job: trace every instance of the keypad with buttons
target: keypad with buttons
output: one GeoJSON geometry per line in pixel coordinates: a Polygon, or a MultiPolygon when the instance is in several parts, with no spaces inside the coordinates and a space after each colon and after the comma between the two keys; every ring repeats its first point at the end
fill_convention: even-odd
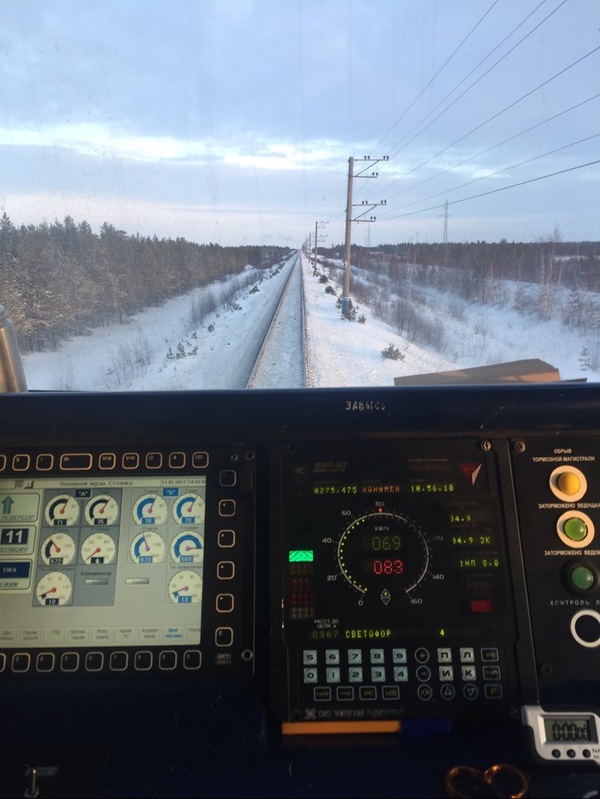
{"type": "Polygon", "coordinates": [[[500,649],[492,646],[366,646],[346,648],[307,648],[300,651],[302,694],[304,702],[337,705],[366,702],[399,703],[404,707],[411,702],[418,707],[419,703],[496,702],[505,698],[504,677],[500,649]]]}

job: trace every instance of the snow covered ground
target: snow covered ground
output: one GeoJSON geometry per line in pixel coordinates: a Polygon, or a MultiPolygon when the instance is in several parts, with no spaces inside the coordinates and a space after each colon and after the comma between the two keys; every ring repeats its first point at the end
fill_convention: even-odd
{"type": "MultiPolygon", "coordinates": [[[[392,386],[395,377],[537,357],[558,368],[563,379],[585,378],[596,382],[600,375],[582,367],[581,352],[592,343],[580,333],[564,328],[560,319],[544,323],[508,308],[466,305],[459,321],[446,313],[448,297],[431,295],[431,314],[444,321],[445,356],[406,341],[389,325],[377,319],[367,306],[359,306],[366,322],[343,320],[335,296],[328,292],[303,256],[303,271],[307,317],[307,337],[310,359],[309,387],[361,386],[392,386]],[[392,344],[404,355],[402,360],[383,359],[381,352],[392,344]]],[[[66,342],[58,351],[29,354],[23,360],[29,390],[163,390],[235,388],[239,386],[237,352],[243,339],[253,334],[255,315],[269,294],[279,289],[287,274],[287,269],[272,269],[259,283],[260,273],[256,274],[258,290],[244,289],[236,302],[206,318],[198,328],[189,322],[193,294],[170,300],[162,306],[149,309],[131,318],[127,324],[95,329],[89,335],[66,342]]],[[[272,387],[283,387],[278,373],[272,387]]],[[[262,387],[268,387],[263,376],[262,387]]]]}

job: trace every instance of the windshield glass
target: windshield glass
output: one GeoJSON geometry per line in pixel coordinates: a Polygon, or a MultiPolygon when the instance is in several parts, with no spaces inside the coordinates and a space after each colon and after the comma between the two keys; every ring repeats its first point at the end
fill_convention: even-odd
{"type": "Polygon", "coordinates": [[[130,390],[403,385],[422,382],[524,380],[598,380],[600,373],[599,99],[600,7],[596,0],[368,0],[102,0],[3,0],[0,11],[3,75],[0,133],[0,303],[13,324],[29,390],[130,390]]]}

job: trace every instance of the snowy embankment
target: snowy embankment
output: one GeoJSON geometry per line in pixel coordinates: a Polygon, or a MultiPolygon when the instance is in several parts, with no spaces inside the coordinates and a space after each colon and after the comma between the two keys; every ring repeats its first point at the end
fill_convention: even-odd
{"type": "MultiPolygon", "coordinates": [[[[418,313],[435,320],[442,328],[442,345],[438,352],[400,335],[395,327],[379,319],[367,304],[358,304],[363,322],[343,320],[337,301],[342,292],[333,278],[323,283],[303,256],[303,273],[312,387],[393,385],[394,377],[469,367],[527,358],[539,358],[558,368],[563,379],[600,379],[582,355],[598,346],[596,338],[564,327],[561,316],[543,323],[532,314],[518,312],[509,304],[492,306],[460,302],[458,298],[428,289],[420,291],[420,302],[413,301],[418,313]],[[391,345],[400,353],[398,360],[384,359],[381,353],[391,345]]],[[[274,268],[266,274],[257,272],[232,302],[205,317],[199,325],[191,321],[193,304],[204,288],[133,316],[126,324],[94,329],[88,336],[71,339],[55,352],[35,353],[23,358],[29,390],[140,390],[221,389],[239,386],[239,343],[253,334],[256,316],[268,297],[279,290],[287,271],[274,268]]],[[[280,374],[273,376],[272,387],[283,387],[280,374]]]]}

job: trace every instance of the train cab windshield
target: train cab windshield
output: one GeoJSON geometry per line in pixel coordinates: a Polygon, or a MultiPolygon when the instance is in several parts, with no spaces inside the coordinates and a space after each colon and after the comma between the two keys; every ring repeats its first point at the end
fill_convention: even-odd
{"type": "Polygon", "coordinates": [[[1,125],[0,303],[14,326],[29,390],[63,391],[388,386],[436,381],[597,380],[600,374],[598,188],[598,8],[594,1],[513,3],[352,1],[140,2],[81,3],[74,0],[6,0],[0,10],[3,74],[1,125]]]}

